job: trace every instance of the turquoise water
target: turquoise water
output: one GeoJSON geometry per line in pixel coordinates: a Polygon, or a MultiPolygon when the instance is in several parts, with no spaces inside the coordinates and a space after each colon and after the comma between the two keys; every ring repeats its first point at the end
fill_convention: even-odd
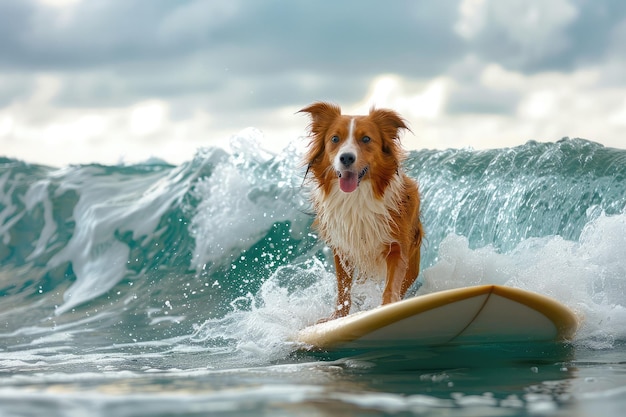
{"type": "MultiPolygon", "coordinates": [[[[334,278],[327,249],[315,239],[298,150],[289,148],[275,156],[262,150],[260,134],[252,130],[233,138],[230,151],[203,148],[188,162],[175,166],[156,160],[129,166],[88,165],[51,168],[0,157],[0,416],[201,416],[381,415],[478,416],[622,416],[626,404],[626,152],[577,139],[492,150],[410,151],[405,169],[420,182],[426,233],[420,282],[410,295],[484,283],[511,285],[552,296],[572,308],[584,321],[572,344],[472,346],[377,352],[307,352],[290,340],[297,330],[329,314],[334,298],[334,278]]],[[[355,287],[355,310],[377,305],[382,289],[364,283],[355,287]]]]}

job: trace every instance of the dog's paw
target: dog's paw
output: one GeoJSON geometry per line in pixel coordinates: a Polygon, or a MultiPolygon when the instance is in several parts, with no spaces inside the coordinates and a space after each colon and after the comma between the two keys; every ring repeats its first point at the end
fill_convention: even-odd
{"type": "Polygon", "coordinates": [[[339,318],[344,317],[348,314],[348,311],[344,309],[341,310],[337,309],[334,313],[329,316],[329,317],[318,320],[316,324],[318,324],[334,320],[339,318]]]}

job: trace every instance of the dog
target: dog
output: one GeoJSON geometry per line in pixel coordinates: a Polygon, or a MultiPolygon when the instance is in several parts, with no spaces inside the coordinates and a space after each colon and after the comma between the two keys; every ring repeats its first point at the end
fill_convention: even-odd
{"type": "Polygon", "coordinates": [[[418,276],[421,244],[424,232],[420,218],[420,198],[417,183],[402,171],[401,164],[405,157],[399,139],[400,131],[409,130],[403,119],[393,110],[371,108],[367,116],[342,115],[340,106],[324,102],[316,102],[298,112],[310,115],[311,122],[308,127],[310,142],[304,158],[306,168],[305,181],[308,177],[312,182],[311,198],[316,217],[313,224],[320,236],[333,251],[337,282],[337,299],[335,311],[325,321],[347,316],[351,307],[351,290],[353,277],[365,279],[386,277],[382,299],[382,305],[401,300],[418,276]]]}

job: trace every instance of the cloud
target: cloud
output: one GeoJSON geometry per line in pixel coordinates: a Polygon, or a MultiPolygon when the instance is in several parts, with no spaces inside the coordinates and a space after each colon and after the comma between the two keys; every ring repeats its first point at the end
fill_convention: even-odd
{"type": "Polygon", "coordinates": [[[626,87],[626,3],[619,1],[464,0],[437,2],[394,1],[393,6],[379,1],[345,2],[221,1],[117,0],[0,0],[0,144],[4,155],[57,164],[97,161],[114,164],[122,153],[129,160],[139,160],[154,155],[178,162],[190,157],[197,146],[223,143],[229,136],[251,125],[266,131],[268,146],[277,150],[304,133],[305,121],[293,113],[314,100],[331,100],[352,112],[366,111],[371,104],[393,107],[410,120],[415,136],[407,135],[409,147],[510,146],[530,139],[555,140],[563,136],[583,136],[617,146],[623,141],[626,87]]]}
{"type": "Polygon", "coordinates": [[[33,2],[7,2],[3,19],[14,23],[2,41],[5,52],[0,58],[3,67],[18,71],[55,73],[64,84],[56,99],[57,104],[69,106],[122,105],[157,97],[170,98],[212,94],[221,95],[220,106],[244,102],[252,104],[271,102],[281,95],[293,103],[313,94],[323,97],[337,96],[338,101],[359,99],[371,79],[381,73],[394,73],[411,77],[436,75],[454,60],[462,45],[447,23],[455,18],[455,10],[446,3],[429,5],[407,1],[399,2],[392,8],[375,1],[366,1],[359,8],[344,2],[320,7],[318,3],[269,1],[247,3],[194,1],[182,3],[158,0],[126,2],[120,1],[89,0],[75,3],[71,8],[42,7],[33,2]],[[302,78],[322,80],[312,85],[301,83],[302,78]]]}
{"type": "Polygon", "coordinates": [[[508,68],[530,72],[551,71],[549,70],[571,71],[582,65],[592,65],[604,59],[610,52],[614,28],[620,25],[626,14],[626,3],[618,0],[609,0],[589,2],[570,0],[543,1],[539,0],[512,0],[504,2],[496,0],[462,0],[459,5],[459,17],[455,26],[456,32],[467,42],[469,50],[485,61],[500,63],[508,68]]]}
{"type": "MultiPolygon", "coordinates": [[[[548,72],[528,75],[520,72],[507,70],[500,65],[490,64],[483,69],[480,79],[480,88],[486,91],[499,91],[517,98],[510,103],[515,103],[508,112],[490,112],[478,113],[469,111],[456,113],[446,112],[440,117],[427,123],[422,122],[421,145],[427,147],[458,147],[468,143],[475,148],[484,148],[510,146],[529,140],[547,141],[556,140],[565,136],[586,138],[602,142],[609,146],[623,147],[626,130],[626,121],[623,117],[626,113],[626,85],[618,89],[601,87],[601,72],[597,70],[580,70],[566,75],[556,72],[548,72]]],[[[475,101],[479,103],[484,102],[484,97],[476,96],[475,101]]],[[[416,146],[419,141],[412,140],[411,146],[416,146]]],[[[453,97],[456,91],[450,90],[453,97]]]]}
{"type": "Polygon", "coordinates": [[[515,69],[539,69],[551,65],[555,57],[564,57],[572,46],[566,32],[569,26],[573,24],[578,16],[578,10],[567,0],[544,1],[540,0],[511,0],[506,2],[490,0],[465,0],[461,3],[460,20],[455,28],[485,60],[501,62],[515,69]]]}
{"type": "Polygon", "coordinates": [[[162,61],[199,54],[216,60],[211,65],[242,73],[262,73],[269,71],[313,70],[336,74],[354,70],[376,73],[386,66],[395,65],[422,72],[440,70],[461,45],[449,25],[455,17],[456,12],[449,2],[422,4],[405,0],[396,2],[393,7],[370,0],[362,1],[357,8],[350,2],[324,3],[269,1],[265,2],[207,1],[173,2],[165,0],[121,1],[90,0],[78,2],[71,8],[38,7],[36,2],[3,1],[3,24],[11,24],[3,41],[6,46],[5,62],[48,69],[101,66],[132,62],[162,61]]]}
{"type": "Polygon", "coordinates": [[[524,94],[522,90],[512,88],[508,85],[503,85],[491,82],[489,77],[484,76],[489,73],[488,69],[494,67],[487,62],[482,61],[475,56],[469,55],[450,69],[447,74],[451,81],[451,85],[446,105],[446,112],[451,115],[470,114],[483,114],[504,115],[514,112],[524,94]]]}

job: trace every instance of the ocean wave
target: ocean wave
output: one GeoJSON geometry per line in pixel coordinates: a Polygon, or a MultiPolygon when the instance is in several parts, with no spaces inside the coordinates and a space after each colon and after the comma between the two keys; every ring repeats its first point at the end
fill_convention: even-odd
{"type": "MultiPolygon", "coordinates": [[[[0,294],[3,298],[2,314],[7,324],[3,334],[8,344],[28,343],[61,327],[96,345],[109,342],[130,343],[188,336],[190,343],[209,344],[221,338],[251,349],[255,329],[283,341],[299,326],[326,315],[334,284],[328,252],[310,229],[311,221],[299,152],[292,147],[277,155],[263,150],[259,131],[249,130],[233,138],[231,151],[200,149],[192,160],[175,167],[158,160],[130,166],[79,165],[57,169],[4,158],[0,160],[0,294]],[[225,332],[222,320],[238,323],[239,335],[225,332]],[[264,315],[267,330],[259,324],[258,314],[264,315]],[[300,285],[290,290],[289,276],[300,285]]],[[[421,292],[494,280],[546,293],[560,299],[587,318],[580,338],[597,341],[597,347],[614,339],[623,339],[626,267],[623,255],[626,208],[626,150],[613,149],[580,139],[567,139],[554,143],[531,142],[515,148],[478,151],[468,149],[411,151],[404,169],[419,181],[422,199],[422,218],[428,234],[423,249],[421,292]]],[[[370,307],[376,288],[363,291],[361,307],[370,307]]]]}

